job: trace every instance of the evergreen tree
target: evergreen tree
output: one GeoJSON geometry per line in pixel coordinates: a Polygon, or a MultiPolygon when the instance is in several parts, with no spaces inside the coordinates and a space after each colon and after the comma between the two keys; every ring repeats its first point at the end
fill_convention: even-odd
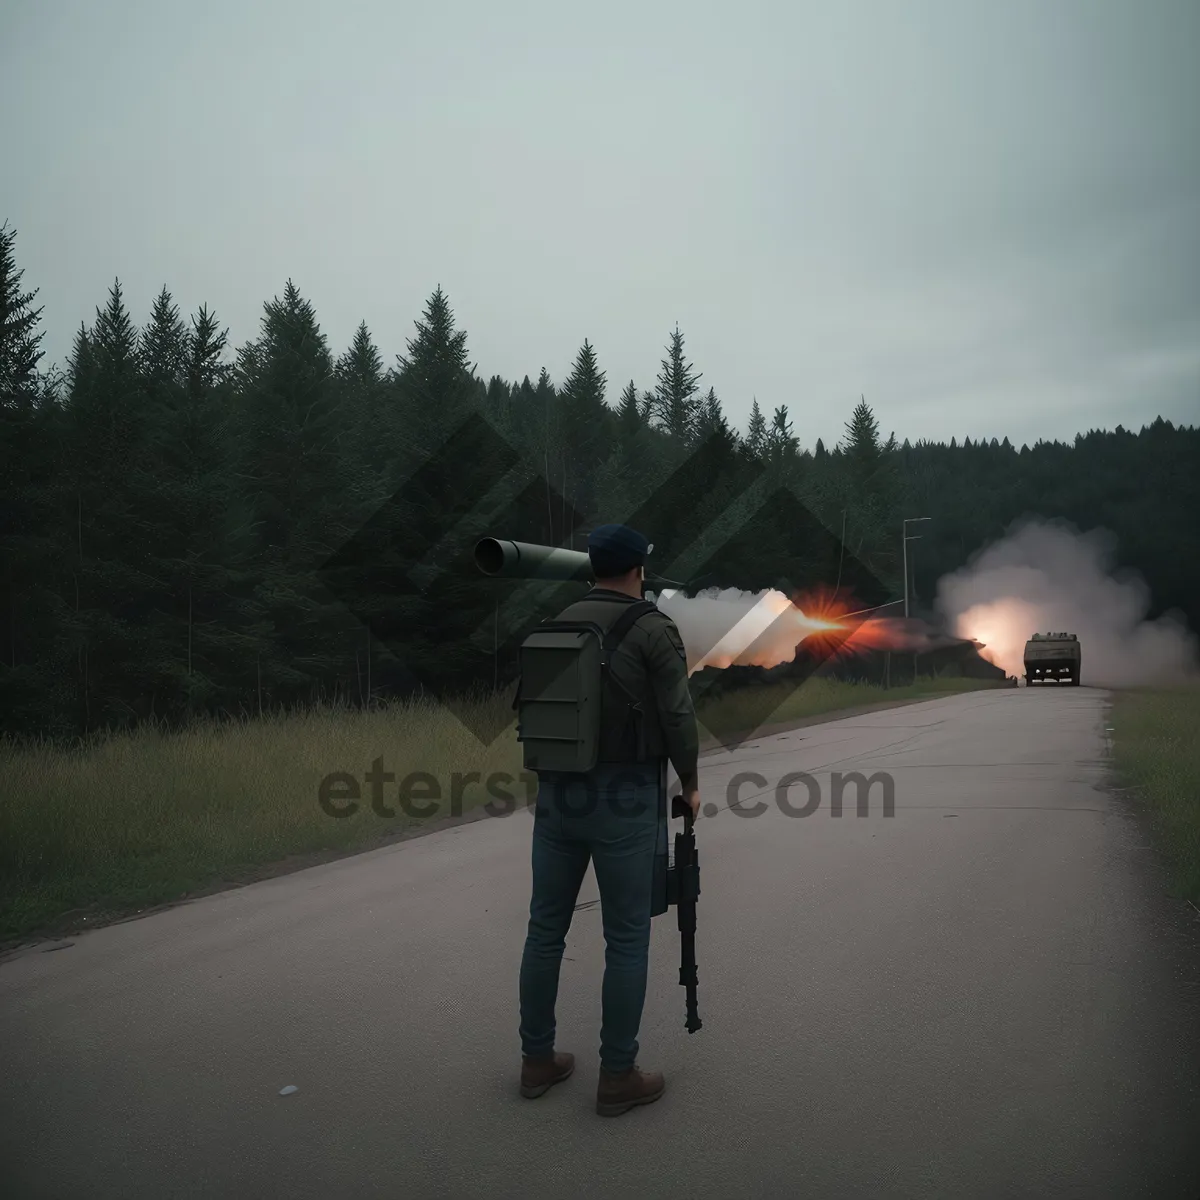
{"type": "Polygon", "coordinates": [[[260,642],[254,665],[257,691],[271,702],[293,703],[327,688],[344,660],[334,632],[344,633],[351,621],[318,582],[317,572],[324,561],[353,531],[357,505],[344,493],[345,455],[341,440],[349,423],[339,403],[332,356],[312,306],[289,279],[282,295],[265,304],[259,339],[240,350],[237,367],[241,426],[238,439],[243,448],[248,508],[257,529],[259,580],[255,589],[253,629],[260,642]]]}
{"type": "Polygon", "coordinates": [[[767,430],[765,418],[755,397],[752,404],[746,440],[746,446],[751,455],[757,458],[763,457],[766,452],[767,444],[767,430]]]}
{"type": "Polygon", "coordinates": [[[615,437],[609,452],[601,456],[596,478],[590,515],[594,523],[625,520],[634,510],[640,499],[645,495],[651,460],[650,430],[647,424],[646,408],[632,379],[622,392],[613,422],[615,437]]]}
{"type": "Polygon", "coordinates": [[[551,492],[561,488],[563,475],[561,467],[562,459],[563,435],[561,413],[556,390],[545,367],[541,367],[536,385],[533,389],[532,406],[540,423],[536,438],[531,447],[536,456],[535,465],[545,484],[547,506],[545,532],[545,544],[557,544],[563,535],[563,516],[561,502],[555,503],[551,492]]]}
{"type": "Polygon", "coordinates": [[[162,393],[162,403],[150,413],[148,447],[156,464],[157,497],[162,508],[154,574],[161,583],[162,602],[150,619],[158,658],[156,686],[166,713],[184,717],[238,703],[250,681],[244,668],[261,647],[241,626],[252,589],[252,516],[242,501],[233,470],[238,457],[231,407],[232,368],[223,360],[228,335],[205,305],[196,313],[184,335],[178,386],[162,393]]]}
{"type": "Polygon", "coordinates": [[[683,336],[677,326],[670,338],[666,357],[662,362],[654,397],[654,412],[662,429],[681,447],[691,442],[695,432],[698,405],[695,398],[701,376],[685,358],[683,336]]]}
{"type": "Polygon", "coordinates": [[[644,428],[644,417],[637,390],[633,380],[630,381],[620,396],[617,411],[617,428],[622,442],[632,441],[644,428]]]}
{"type": "Polygon", "coordinates": [[[142,332],[139,344],[140,366],[144,386],[154,404],[163,401],[168,391],[181,385],[187,356],[187,330],[168,290],[164,287],[154,302],[149,323],[142,332]]]}
{"type": "Polygon", "coordinates": [[[765,455],[774,467],[782,467],[793,461],[798,452],[798,441],[794,435],[786,406],[779,406],[774,412],[771,424],[765,435],[765,455]]]}
{"type": "Polygon", "coordinates": [[[422,319],[417,322],[417,335],[407,341],[407,355],[398,357],[399,369],[397,377],[401,400],[401,422],[411,446],[407,467],[423,460],[466,420],[475,407],[476,390],[466,344],[466,331],[457,329],[448,298],[439,285],[427,302],[422,319]]]}
{"type": "Polygon", "coordinates": [[[39,375],[42,309],[31,307],[37,291],[24,292],[21,287],[22,273],[15,261],[15,230],[0,225],[0,571],[0,707],[8,730],[30,733],[47,732],[63,719],[62,699],[51,668],[55,636],[53,582],[59,557],[53,537],[52,487],[58,450],[57,408],[51,382],[39,375]]]}
{"type": "Polygon", "coordinates": [[[512,423],[512,388],[498,375],[493,375],[489,381],[484,397],[483,406],[490,419],[497,428],[510,431],[512,423]]]}
{"type": "Polygon", "coordinates": [[[563,495],[576,510],[585,513],[592,505],[594,496],[588,479],[596,462],[603,457],[610,443],[609,419],[611,415],[605,403],[606,376],[599,368],[593,347],[586,339],[577,356],[571,371],[559,392],[561,415],[561,439],[560,452],[562,464],[563,495]]]}
{"type": "Polygon", "coordinates": [[[95,368],[95,360],[92,348],[92,335],[85,323],[81,323],[72,344],[72,349],[67,361],[67,391],[68,401],[71,396],[82,395],[91,384],[95,368]]]}
{"type": "Polygon", "coordinates": [[[146,401],[140,370],[139,333],[126,308],[119,281],[114,284],[92,330],[77,339],[64,419],[68,468],[57,489],[57,505],[70,535],[64,550],[60,595],[65,603],[62,625],[64,643],[70,648],[78,725],[85,731],[109,724],[126,724],[149,715],[156,699],[145,622],[153,608],[157,582],[151,572],[155,513],[148,510],[153,464],[145,453],[146,401]]]}
{"type": "Polygon", "coordinates": [[[710,388],[698,408],[696,422],[696,437],[699,442],[716,435],[731,446],[737,441],[723,413],[722,407],[714,389],[710,388]]]}
{"type": "Polygon", "coordinates": [[[140,622],[142,641],[138,651],[144,692],[155,696],[155,710],[158,715],[177,707],[177,692],[173,685],[179,660],[174,651],[180,642],[173,621],[172,573],[166,565],[175,554],[178,537],[176,499],[164,463],[175,447],[157,436],[180,406],[184,395],[187,353],[187,329],[165,285],[153,303],[150,319],[138,337],[137,366],[141,388],[140,462],[149,469],[136,472],[127,481],[126,500],[133,510],[143,515],[143,568],[148,576],[140,622]]]}
{"type": "Polygon", "coordinates": [[[897,476],[897,447],[893,436],[885,443],[881,440],[878,422],[866,400],[861,397],[845,427],[842,451],[840,506],[847,515],[847,547],[856,557],[865,558],[880,575],[891,569],[896,555],[892,547],[894,539],[890,531],[895,519],[897,476]]]}
{"type": "Polygon", "coordinates": [[[594,349],[586,339],[578,353],[570,373],[559,391],[565,403],[564,408],[577,407],[581,409],[580,419],[591,419],[597,422],[602,421],[606,386],[606,374],[599,369],[594,349]]]}
{"type": "Polygon", "coordinates": [[[360,322],[351,345],[337,360],[335,373],[341,392],[341,405],[350,423],[350,458],[358,480],[358,488],[367,507],[382,501],[388,491],[391,463],[404,441],[404,428],[396,403],[396,390],[387,386],[382,358],[365,323],[360,322]]]}
{"type": "Polygon", "coordinates": [[[847,424],[844,444],[846,453],[850,462],[860,468],[869,471],[874,469],[882,452],[879,436],[879,427],[872,411],[862,397],[855,407],[851,417],[847,424]]]}
{"type": "Polygon", "coordinates": [[[383,381],[383,362],[380,354],[373,341],[366,323],[362,321],[358,326],[351,346],[338,361],[337,368],[339,376],[349,383],[361,386],[376,386],[383,381]]]}
{"type": "MultiPolygon", "coordinates": [[[[694,506],[693,527],[705,531],[697,544],[690,548],[692,553],[702,553],[700,545],[719,556],[723,528],[727,528],[734,516],[740,498],[748,484],[738,437],[728,424],[714,388],[710,388],[698,406],[693,445],[686,469],[707,481],[703,496],[694,506]]],[[[684,505],[689,503],[688,497],[683,496],[684,505]]]]}
{"type": "Polygon", "coordinates": [[[337,495],[338,441],[345,428],[334,383],[334,361],[310,303],[302,297],[294,283],[288,279],[282,298],[277,297],[264,306],[260,337],[241,349],[238,358],[238,385],[249,458],[247,468],[264,550],[277,551],[287,560],[300,561],[330,532],[321,528],[328,504],[337,495]]]}
{"type": "MultiPolygon", "coordinates": [[[[544,423],[543,416],[537,410],[537,399],[534,386],[530,380],[529,376],[525,374],[521,383],[513,386],[510,395],[507,431],[513,445],[529,448],[536,446],[540,449],[544,423]]],[[[540,460],[540,451],[537,456],[540,460]]]]}
{"type": "Polygon", "coordinates": [[[38,291],[24,292],[20,288],[24,272],[17,268],[15,256],[16,230],[0,224],[0,404],[13,405],[21,398],[27,401],[36,395],[38,365],[43,356],[40,346],[44,334],[37,329],[43,309],[31,307],[38,291]]]}

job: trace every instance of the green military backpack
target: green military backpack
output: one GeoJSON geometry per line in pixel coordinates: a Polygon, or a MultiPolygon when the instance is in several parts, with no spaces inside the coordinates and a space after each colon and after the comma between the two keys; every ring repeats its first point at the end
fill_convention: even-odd
{"type": "MultiPolygon", "coordinates": [[[[517,739],[521,742],[527,771],[581,773],[595,768],[600,750],[602,705],[607,694],[611,706],[617,689],[608,669],[612,654],[636,621],[658,607],[652,602],[643,600],[627,606],[607,630],[595,622],[544,621],[527,636],[519,650],[520,681],[513,707],[518,711],[517,739]]],[[[640,724],[640,701],[622,688],[628,716],[640,724]]],[[[636,756],[642,757],[640,744],[636,756]]]]}

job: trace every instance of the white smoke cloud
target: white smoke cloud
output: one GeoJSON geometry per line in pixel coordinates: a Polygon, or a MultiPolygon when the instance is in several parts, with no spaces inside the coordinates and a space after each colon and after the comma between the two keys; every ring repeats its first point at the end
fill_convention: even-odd
{"type": "Polygon", "coordinates": [[[665,590],[658,596],[657,604],[677,625],[687,653],[689,672],[693,673],[705,666],[726,667],[734,664],[770,667],[793,660],[796,646],[806,635],[825,625],[810,620],[781,592],[774,590],[751,592],[734,589],[710,589],[691,597],[675,590],[665,590]]]}
{"type": "Polygon", "coordinates": [[[1173,613],[1148,622],[1151,595],[1143,579],[1131,572],[1114,570],[1115,537],[1101,529],[1082,534],[1064,522],[1032,520],[1013,527],[1003,539],[982,550],[966,567],[939,580],[937,605],[960,636],[977,638],[987,647],[981,653],[1010,674],[1023,677],[1023,651],[1026,640],[1036,632],[1066,631],[1078,634],[1081,648],[1082,683],[1116,687],[1181,682],[1196,673],[1197,639],[1173,613]]]}

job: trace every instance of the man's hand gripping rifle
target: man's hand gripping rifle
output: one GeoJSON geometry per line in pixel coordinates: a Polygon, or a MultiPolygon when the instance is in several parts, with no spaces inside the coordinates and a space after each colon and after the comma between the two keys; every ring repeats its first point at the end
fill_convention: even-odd
{"type": "Polygon", "coordinates": [[[678,926],[681,936],[680,984],[686,988],[686,1028],[690,1035],[703,1027],[697,1011],[697,992],[698,982],[695,943],[696,921],[696,905],[700,890],[698,858],[694,832],[694,820],[691,806],[678,794],[672,800],[671,816],[684,818],[684,830],[675,834],[674,863],[668,874],[668,903],[677,906],[678,926]]]}

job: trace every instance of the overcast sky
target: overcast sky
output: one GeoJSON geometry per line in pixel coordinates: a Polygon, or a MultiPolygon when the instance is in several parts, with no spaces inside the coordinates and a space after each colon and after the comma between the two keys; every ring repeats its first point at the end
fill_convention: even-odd
{"type": "Polygon", "coordinates": [[[689,356],[741,427],[755,395],[766,412],[786,403],[803,444],[836,441],[860,392],[898,437],[1067,437],[1087,428],[1200,418],[1200,0],[957,0],[750,4],[485,0],[427,3],[288,0],[4,0],[0,7],[0,216],[18,229],[17,255],[45,308],[48,357],[60,360],[117,275],[139,322],[164,283],[187,312],[207,301],[239,344],[256,333],[263,303],[294,278],[338,352],[364,319],[389,362],[402,348],[431,290],[445,287],[481,375],[564,377],[584,337],[595,345],[614,400],[625,381],[652,387],[668,334],[679,322],[689,356]]]}

